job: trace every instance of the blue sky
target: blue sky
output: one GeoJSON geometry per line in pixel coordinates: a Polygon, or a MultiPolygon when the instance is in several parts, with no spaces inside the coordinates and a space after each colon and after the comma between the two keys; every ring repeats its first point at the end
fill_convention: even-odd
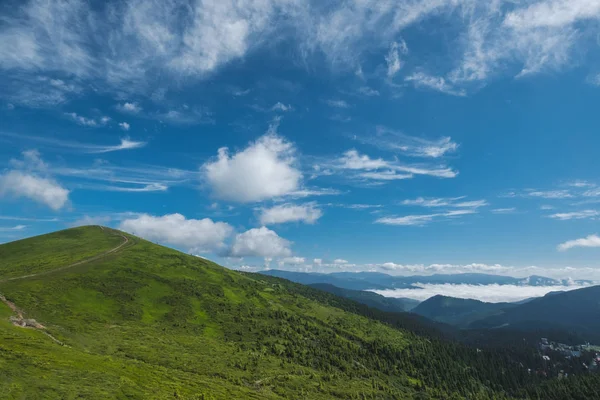
{"type": "Polygon", "coordinates": [[[276,268],[327,272],[373,270],[397,274],[473,272],[600,279],[598,223],[600,198],[598,112],[600,96],[599,29],[600,2],[585,0],[500,1],[442,0],[383,2],[366,0],[322,2],[287,0],[243,0],[87,2],[69,0],[61,2],[2,2],[0,34],[0,243],[81,224],[101,224],[116,227],[231,267],[249,269],[276,268]]]}

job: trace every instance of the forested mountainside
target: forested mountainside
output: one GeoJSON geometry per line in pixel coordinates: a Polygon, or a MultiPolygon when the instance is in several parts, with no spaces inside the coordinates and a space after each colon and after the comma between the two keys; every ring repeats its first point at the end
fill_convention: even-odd
{"type": "Polygon", "coordinates": [[[534,354],[495,350],[480,350],[447,340],[436,324],[427,325],[422,319],[403,313],[386,313],[319,290],[276,278],[231,271],[199,257],[187,255],[108,228],[90,225],[0,245],[0,337],[0,393],[8,398],[186,398],[207,399],[257,398],[355,399],[454,398],[485,399],[526,398],[593,398],[599,394],[594,375],[558,382],[527,371],[538,368],[541,359],[534,354]]]}

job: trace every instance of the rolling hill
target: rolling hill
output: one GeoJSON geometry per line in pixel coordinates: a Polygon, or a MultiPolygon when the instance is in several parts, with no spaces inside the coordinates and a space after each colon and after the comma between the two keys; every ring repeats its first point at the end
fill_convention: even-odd
{"type": "Polygon", "coordinates": [[[482,328],[493,329],[505,328],[526,330],[544,328],[561,329],[576,332],[582,335],[587,335],[590,341],[600,341],[600,286],[589,287],[565,292],[551,292],[544,296],[516,306],[504,309],[494,315],[483,318],[471,323],[470,328],[482,328]]]}
{"type": "Polygon", "coordinates": [[[439,322],[450,324],[459,327],[466,327],[475,321],[489,316],[499,312],[504,309],[517,306],[516,304],[508,303],[488,303],[477,300],[469,299],[456,298],[440,295],[436,295],[424,301],[412,310],[412,312],[439,322]]]}
{"type": "MultiPolygon", "coordinates": [[[[554,398],[552,389],[545,393],[539,384],[546,380],[529,374],[519,360],[507,353],[481,351],[441,338],[442,334],[401,313],[386,313],[316,289],[268,276],[231,271],[199,257],[188,255],[103,226],[81,227],[0,245],[0,388],[4,398],[251,399],[364,399],[506,399],[513,395],[522,398],[554,398]]],[[[595,396],[594,388],[584,392],[595,396]]]]}
{"type": "Polygon", "coordinates": [[[416,307],[419,303],[417,300],[405,298],[391,298],[383,296],[373,292],[354,290],[339,288],[333,285],[324,283],[310,284],[310,286],[316,289],[322,290],[336,295],[350,299],[374,308],[389,312],[404,312],[409,311],[416,307]]]}

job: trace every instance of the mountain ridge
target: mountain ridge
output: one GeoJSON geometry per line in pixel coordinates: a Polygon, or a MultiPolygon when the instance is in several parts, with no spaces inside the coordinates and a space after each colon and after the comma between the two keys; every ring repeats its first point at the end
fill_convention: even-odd
{"type": "Polygon", "coordinates": [[[455,284],[488,285],[492,284],[503,285],[530,286],[562,286],[574,284],[591,284],[595,282],[588,280],[574,280],[564,279],[560,280],[533,275],[525,278],[518,278],[507,276],[476,273],[444,274],[401,276],[397,276],[376,272],[336,272],[328,274],[322,273],[298,272],[272,269],[262,271],[258,273],[284,278],[299,283],[307,284],[328,283],[344,289],[359,290],[381,290],[407,288],[405,289],[418,288],[420,284],[455,284]]]}

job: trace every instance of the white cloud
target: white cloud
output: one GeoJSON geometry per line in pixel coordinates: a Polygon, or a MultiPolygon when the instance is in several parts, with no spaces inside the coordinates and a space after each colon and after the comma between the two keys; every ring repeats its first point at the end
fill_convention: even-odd
{"type": "Polygon", "coordinates": [[[574,181],[568,182],[567,185],[572,187],[579,188],[592,188],[596,186],[595,184],[584,180],[576,180],[574,181]]]}
{"type": "Polygon", "coordinates": [[[415,226],[421,226],[426,224],[432,221],[439,214],[432,214],[428,215],[411,215],[400,217],[385,217],[377,219],[375,223],[387,225],[415,226]]]}
{"type": "Polygon", "coordinates": [[[392,79],[396,74],[402,68],[403,64],[400,58],[400,54],[405,55],[408,53],[408,48],[405,42],[402,40],[399,42],[393,42],[390,46],[388,53],[385,58],[387,65],[387,75],[388,79],[392,79]]]}
{"type": "Polygon", "coordinates": [[[92,127],[97,127],[106,125],[110,120],[110,118],[105,116],[98,119],[90,118],[85,117],[77,114],[77,113],[72,112],[70,113],[65,113],[65,115],[80,125],[92,127]]]}
{"type": "Polygon", "coordinates": [[[530,190],[531,191],[526,191],[525,196],[532,197],[542,198],[547,199],[559,199],[572,198],[575,196],[567,190],[552,190],[548,191],[530,190]]]}
{"type": "Polygon", "coordinates": [[[134,141],[127,138],[122,138],[119,145],[110,146],[88,145],[86,152],[91,153],[106,153],[116,151],[125,150],[129,150],[144,147],[146,144],[146,142],[134,141]]]}
{"type": "Polygon", "coordinates": [[[534,286],[500,285],[496,284],[488,285],[446,284],[428,284],[418,283],[419,289],[413,289],[371,290],[374,292],[387,297],[402,298],[409,298],[422,301],[436,295],[441,295],[459,298],[472,299],[488,302],[496,303],[501,302],[515,302],[534,297],[540,297],[554,291],[566,291],[578,289],[585,287],[581,285],[561,286],[534,286]]]}
{"type": "Polygon", "coordinates": [[[323,262],[323,260],[319,258],[314,258],[313,260],[313,264],[316,265],[321,265],[323,262]]]}
{"type": "Polygon", "coordinates": [[[199,220],[195,219],[187,219],[182,215],[177,213],[160,216],[154,216],[146,214],[142,214],[133,218],[123,220],[118,228],[151,241],[156,241],[184,248],[190,252],[201,252],[217,250],[224,247],[224,240],[231,235],[233,229],[229,224],[222,222],[215,222],[207,218],[199,220]]]}
{"type": "Polygon", "coordinates": [[[315,169],[315,175],[320,175],[322,171],[329,171],[349,174],[348,178],[361,180],[388,181],[407,179],[413,178],[416,175],[424,175],[442,178],[455,178],[459,173],[446,166],[415,164],[402,164],[396,160],[392,161],[388,161],[381,158],[372,158],[367,155],[361,154],[356,150],[352,149],[347,151],[332,162],[328,161],[324,161],[322,165],[317,165],[315,169]]]}
{"type": "Polygon", "coordinates": [[[33,142],[55,149],[65,149],[77,151],[84,153],[106,153],[114,151],[129,150],[143,147],[148,143],[140,141],[135,141],[128,138],[122,138],[119,145],[100,145],[83,143],[72,141],[59,139],[52,137],[36,136],[32,136],[20,134],[13,134],[5,132],[0,132],[0,136],[4,136],[12,139],[19,140],[27,139],[28,141],[33,142]]]}
{"type": "Polygon", "coordinates": [[[367,86],[362,86],[364,87],[360,87],[358,90],[359,93],[369,97],[374,96],[378,96],[380,95],[379,91],[378,91],[367,86]]]}
{"type": "Polygon", "coordinates": [[[142,107],[137,103],[135,102],[126,102],[121,104],[117,104],[116,108],[120,111],[126,113],[136,114],[142,111],[142,107]]]}
{"type": "Polygon", "coordinates": [[[370,172],[365,172],[358,174],[358,177],[364,178],[369,180],[384,181],[402,180],[407,179],[412,179],[414,176],[411,174],[399,174],[395,172],[397,171],[391,170],[386,171],[370,172]]]}
{"type": "Polygon", "coordinates": [[[245,149],[230,156],[227,148],[219,149],[217,159],[206,163],[202,166],[202,172],[214,195],[221,199],[238,202],[253,202],[287,195],[298,189],[303,175],[295,166],[295,149],[293,145],[275,134],[267,134],[251,144],[245,149]]]}
{"type": "Polygon", "coordinates": [[[557,247],[559,251],[565,251],[573,248],[582,247],[600,247],[600,237],[595,234],[594,235],[590,235],[584,238],[572,240],[567,241],[561,244],[557,247]]]}
{"type": "Polygon", "coordinates": [[[340,265],[344,264],[348,264],[349,262],[347,260],[343,259],[335,259],[333,262],[333,264],[340,265]]]}
{"type": "Polygon", "coordinates": [[[279,111],[283,112],[292,111],[293,109],[294,108],[290,105],[286,105],[280,102],[277,102],[276,104],[271,107],[271,111],[279,111]]]}
{"type": "Polygon", "coordinates": [[[278,262],[280,266],[287,265],[301,265],[305,263],[305,258],[303,257],[286,257],[284,258],[279,260],[278,262]]]}
{"type": "Polygon", "coordinates": [[[285,223],[290,222],[303,222],[309,224],[314,224],[324,213],[313,203],[299,205],[291,204],[285,204],[279,205],[266,209],[262,209],[260,217],[260,223],[263,225],[268,225],[285,223]]]}
{"type": "Polygon", "coordinates": [[[144,91],[149,87],[169,80],[178,86],[185,78],[204,78],[227,63],[244,58],[258,48],[278,48],[272,44],[282,40],[294,47],[307,64],[312,55],[324,56],[335,68],[354,73],[368,56],[376,52],[387,53],[388,74],[399,74],[403,47],[398,37],[405,30],[411,28],[419,35],[425,22],[439,26],[452,26],[453,35],[441,37],[441,33],[425,31],[427,35],[434,35],[435,51],[417,52],[413,59],[424,68],[434,68],[431,76],[419,71],[408,76],[413,83],[452,94],[463,94],[460,85],[485,84],[493,75],[527,75],[572,67],[582,60],[593,59],[597,50],[588,46],[598,33],[597,19],[600,14],[598,2],[586,0],[543,0],[507,4],[502,1],[478,2],[470,0],[444,0],[384,2],[372,0],[354,1],[334,1],[324,7],[318,2],[263,0],[192,0],[184,6],[178,1],[140,0],[110,3],[99,9],[84,1],[70,0],[58,2],[31,0],[5,11],[0,32],[0,66],[4,71],[34,73],[49,71],[79,79],[98,79],[119,91],[144,91]],[[436,59],[424,59],[423,55],[434,54],[436,59]]]}
{"type": "Polygon", "coordinates": [[[263,257],[267,258],[282,257],[291,257],[291,252],[290,248],[291,242],[278,236],[277,233],[263,226],[260,228],[254,228],[240,234],[237,234],[230,249],[229,255],[235,257],[263,257]]]}
{"type": "Polygon", "coordinates": [[[596,210],[583,210],[581,211],[572,212],[564,213],[556,213],[548,216],[550,218],[557,219],[562,221],[576,219],[592,219],[600,216],[600,212],[596,210]]]}
{"type": "Polygon", "coordinates": [[[441,207],[464,208],[477,208],[487,206],[488,202],[486,200],[462,201],[458,201],[465,198],[465,196],[459,196],[461,197],[447,198],[427,198],[419,197],[415,199],[409,200],[411,199],[404,200],[400,203],[403,205],[412,206],[420,206],[430,208],[441,207]]]}
{"type": "Polygon", "coordinates": [[[491,212],[495,214],[511,214],[517,211],[515,207],[511,207],[509,208],[502,208],[492,209],[491,212]]]}
{"type": "Polygon", "coordinates": [[[376,159],[372,159],[366,155],[360,155],[357,150],[349,150],[341,156],[339,160],[341,168],[355,170],[371,170],[389,167],[389,163],[380,158],[376,159]]]}
{"type": "Polygon", "coordinates": [[[580,20],[589,19],[597,19],[600,14],[600,3],[596,1],[584,0],[551,0],[549,1],[542,1],[509,13],[505,17],[504,24],[517,29],[528,29],[534,27],[560,27],[572,24],[580,20]]]}
{"type": "Polygon", "coordinates": [[[448,83],[444,77],[436,76],[432,76],[422,72],[416,72],[406,77],[405,81],[413,83],[417,87],[421,88],[425,88],[437,91],[447,94],[457,96],[465,96],[466,94],[465,90],[455,88],[449,83],[448,83]]]}
{"type": "Polygon", "coordinates": [[[164,192],[168,190],[168,186],[163,184],[157,183],[152,183],[148,184],[138,184],[138,186],[126,186],[104,185],[95,185],[91,184],[83,185],[82,187],[89,190],[111,191],[116,192],[128,192],[133,193],[138,192],[164,192]]]}
{"type": "Polygon", "coordinates": [[[331,107],[338,108],[342,108],[342,109],[352,107],[346,101],[338,99],[329,99],[325,101],[327,105],[328,105],[331,107]]]}
{"type": "Polygon", "coordinates": [[[34,174],[16,170],[12,170],[0,176],[0,196],[5,196],[24,197],[37,202],[42,203],[54,210],[58,210],[65,206],[68,201],[69,190],[65,189],[53,180],[38,176],[34,174]]]}
{"type": "Polygon", "coordinates": [[[377,126],[375,133],[363,136],[356,136],[354,140],[374,146],[383,150],[404,154],[412,157],[435,158],[439,158],[444,156],[448,153],[455,152],[460,146],[449,137],[443,137],[433,140],[410,136],[398,131],[393,130],[382,126],[377,126]]]}
{"type": "Polygon", "coordinates": [[[124,131],[128,131],[130,128],[130,124],[126,122],[122,122],[118,124],[120,128],[124,130],[124,131]]]}
{"type": "Polygon", "coordinates": [[[408,226],[423,226],[435,221],[445,220],[466,215],[476,214],[479,212],[474,208],[451,210],[446,212],[440,213],[421,215],[410,215],[399,217],[383,217],[376,220],[375,223],[387,225],[408,226]]]}
{"type": "Polygon", "coordinates": [[[7,227],[0,227],[0,232],[8,232],[24,230],[24,229],[28,227],[25,225],[15,225],[17,226],[7,227]]]}

